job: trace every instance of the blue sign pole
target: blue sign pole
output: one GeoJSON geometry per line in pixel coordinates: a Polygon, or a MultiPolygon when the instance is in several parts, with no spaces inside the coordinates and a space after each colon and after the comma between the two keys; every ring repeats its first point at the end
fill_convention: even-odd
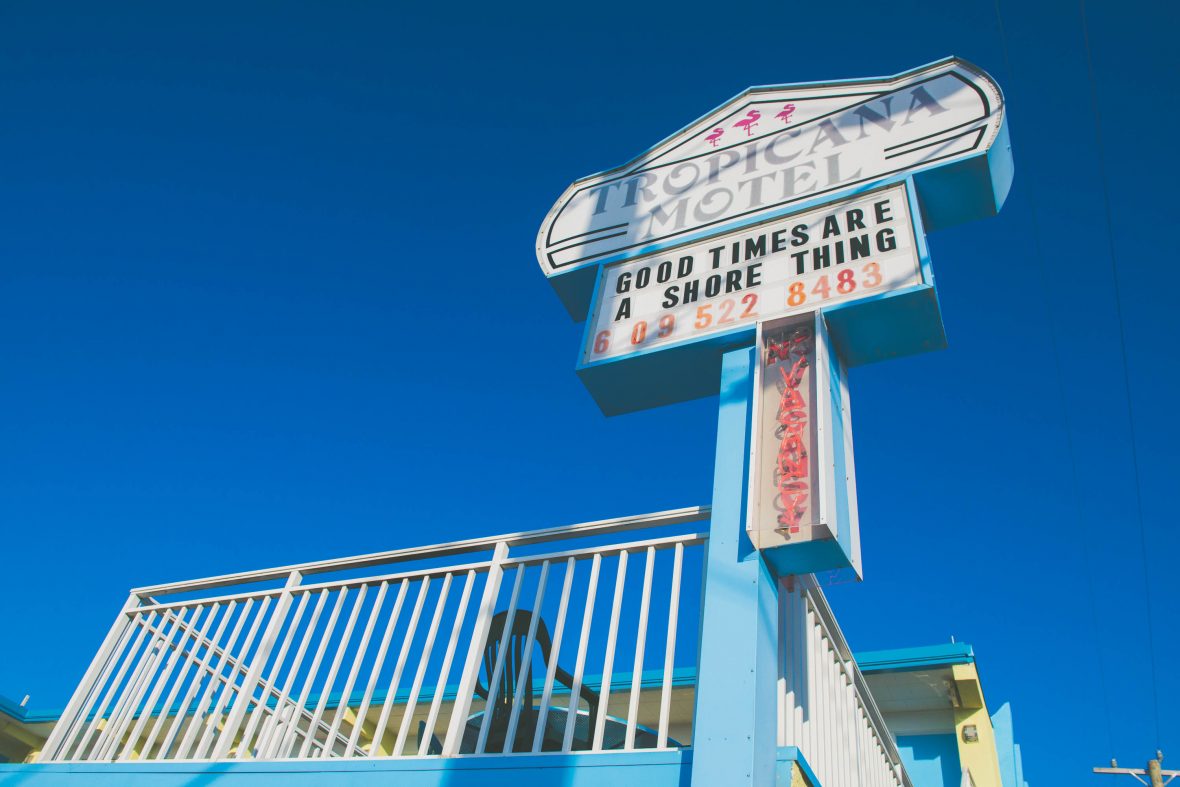
{"type": "Polygon", "coordinates": [[[693,739],[692,784],[697,785],[774,785],[777,744],[777,636],[778,610],[777,581],[747,536],[745,526],[752,410],[757,354],[754,347],[732,350],[723,356],[722,365],[711,523],[707,554],[693,739]]]}

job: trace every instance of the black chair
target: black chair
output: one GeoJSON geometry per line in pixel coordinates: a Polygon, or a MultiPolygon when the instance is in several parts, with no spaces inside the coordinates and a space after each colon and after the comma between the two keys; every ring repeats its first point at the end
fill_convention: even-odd
{"type": "MultiPolygon", "coordinates": [[[[492,619],[483,658],[484,668],[489,682],[494,672],[497,658],[502,646],[507,648],[497,691],[492,707],[484,711],[492,714],[485,752],[503,751],[513,705],[518,693],[522,693],[520,718],[511,751],[531,751],[537,720],[537,713],[534,709],[533,681],[537,675],[532,670],[522,686],[516,685],[522,662],[533,655],[524,651],[533,617],[533,612],[518,609],[514,615],[511,632],[505,635],[507,611],[498,612],[492,619]]],[[[587,748],[594,735],[600,697],[598,693],[582,685],[578,695],[589,704],[588,734],[583,740],[586,745],[577,748],[587,748]]],[[[539,650],[546,670],[555,656],[547,627],[542,619],[537,621],[534,643],[539,650]]],[[[555,681],[573,691],[574,678],[558,665],[554,671],[555,681]]],[[[476,695],[486,700],[490,693],[479,679],[475,688],[476,695]]],[[[569,712],[576,713],[578,700],[571,696],[569,712]]],[[[559,711],[553,715],[553,721],[565,720],[566,714],[559,711]]]]}
{"type": "MultiPolygon", "coordinates": [[[[432,735],[426,753],[430,755],[442,755],[442,744],[436,735],[432,735]]],[[[417,740],[417,747],[414,751],[415,754],[420,750],[422,742],[426,729],[426,725],[425,721],[419,721],[418,725],[417,740]]]]}

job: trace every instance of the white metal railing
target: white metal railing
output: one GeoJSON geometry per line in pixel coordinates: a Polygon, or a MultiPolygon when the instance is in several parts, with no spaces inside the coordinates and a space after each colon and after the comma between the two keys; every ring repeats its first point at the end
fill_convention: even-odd
{"type": "Polygon", "coordinates": [[[784,579],[780,589],[780,656],[779,727],[780,745],[796,745],[804,754],[824,787],[912,787],[893,739],[844,638],[820,587],[810,575],[784,579]]]}
{"type": "Polygon", "coordinates": [[[134,589],[44,747],[39,761],[90,761],[321,758],[665,748],[686,744],[689,731],[676,719],[691,718],[691,696],[673,686],[676,663],[695,664],[699,601],[695,593],[680,594],[685,572],[702,572],[704,534],[691,531],[692,524],[709,518],[708,508],[687,509],[134,589]],[[649,537],[623,543],[603,543],[609,536],[644,529],[649,537]],[[661,672],[653,685],[649,665],[661,672]],[[340,575],[310,583],[309,577],[340,575]]]}

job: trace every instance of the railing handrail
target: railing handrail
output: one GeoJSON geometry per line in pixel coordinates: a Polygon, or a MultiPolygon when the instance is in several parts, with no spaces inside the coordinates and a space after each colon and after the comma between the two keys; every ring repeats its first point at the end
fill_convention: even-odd
{"type": "Polygon", "coordinates": [[[308,575],[368,567],[425,558],[445,557],[492,549],[502,542],[510,546],[522,546],[554,540],[600,535],[701,521],[710,517],[710,506],[694,506],[646,514],[613,518],[544,529],[480,537],[448,543],[383,551],[356,556],[308,562],[252,571],[232,573],[198,579],[133,588],[130,592],[137,596],[169,595],[286,578],[294,572],[308,575]]]}

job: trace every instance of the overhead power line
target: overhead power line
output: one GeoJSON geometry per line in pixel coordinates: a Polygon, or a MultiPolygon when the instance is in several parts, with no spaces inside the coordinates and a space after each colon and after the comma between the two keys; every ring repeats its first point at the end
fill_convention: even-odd
{"type": "MultiPolygon", "coordinates": [[[[1069,460],[1071,485],[1076,532],[1084,533],[1086,529],[1081,499],[1077,456],[1065,390],[1063,366],[1060,355],[1056,324],[1049,287],[1037,208],[1037,191],[1034,178],[1030,174],[1023,177],[1027,200],[1039,286],[1038,290],[1049,326],[1048,338],[1054,366],[1055,386],[1065,439],[1066,454],[1069,460]]],[[[1103,719],[1109,751],[1114,749],[1109,689],[1102,651],[1096,591],[1093,572],[1092,539],[1082,537],[1083,559],[1082,572],[1086,579],[1088,603],[1092,628],[1094,661],[1098,672],[1103,710],[1103,719]]],[[[1017,81],[1016,71],[1012,63],[1006,28],[999,0],[994,0],[994,6],[1005,68],[1012,83],[1017,81]]]]}
{"type": "Polygon", "coordinates": [[[1160,728],[1159,698],[1147,539],[1142,503],[1141,481],[1126,343],[1126,335],[1121,302],[1121,291],[1114,238],[1110,193],[1105,161],[1105,152],[1088,23],[1084,0],[1079,0],[1079,6],[1087,68],[1091,108],[1098,151],[1098,162],[1108,244],[1109,255],[1118,328],[1134,482],[1136,516],[1139,530],[1144,584],[1145,609],[1147,614],[1147,631],[1156,739],[1159,746],[1160,728]]]}

